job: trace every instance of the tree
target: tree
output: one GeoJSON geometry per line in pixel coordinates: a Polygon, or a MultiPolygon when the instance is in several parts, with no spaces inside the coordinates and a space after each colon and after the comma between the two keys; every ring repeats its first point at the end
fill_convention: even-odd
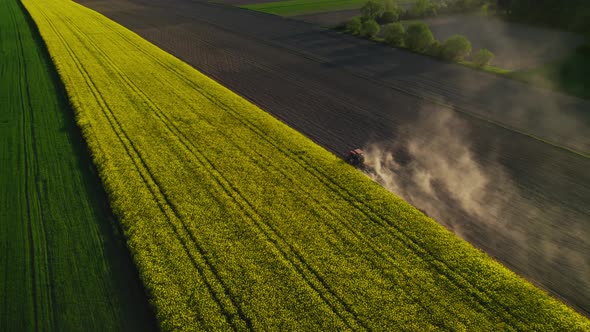
{"type": "Polygon", "coordinates": [[[473,57],[473,61],[477,66],[482,67],[489,64],[492,60],[494,58],[494,54],[490,51],[486,49],[480,49],[473,57]]]}
{"type": "Polygon", "coordinates": [[[361,32],[362,23],[360,17],[356,17],[352,19],[351,19],[346,26],[346,30],[350,33],[355,35],[359,35],[361,32]]]}
{"type": "Polygon", "coordinates": [[[399,8],[399,6],[396,0],[385,0],[383,1],[384,5],[384,10],[387,11],[394,11],[395,8],[399,8]]]}
{"type": "Polygon", "coordinates": [[[399,20],[399,15],[397,12],[391,11],[384,11],[379,17],[379,18],[378,22],[381,24],[386,24],[395,22],[399,20]]]}
{"type": "Polygon", "coordinates": [[[383,11],[377,23],[385,24],[392,23],[398,21],[403,13],[403,9],[398,5],[397,1],[391,0],[386,0],[382,3],[384,3],[383,11]]]}
{"type": "Polygon", "coordinates": [[[405,29],[401,23],[389,23],[384,28],[384,37],[387,44],[394,46],[400,47],[404,46],[405,33],[405,29]]]}
{"type": "Polygon", "coordinates": [[[446,40],[442,45],[441,49],[441,53],[442,57],[448,60],[458,61],[463,60],[463,58],[471,53],[472,49],[471,43],[465,36],[461,35],[453,35],[446,40]]]}
{"type": "Polygon", "coordinates": [[[361,31],[361,35],[365,37],[372,38],[376,36],[379,32],[380,30],[380,26],[376,21],[372,19],[369,19],[362,23],[361,31]]]}
{"type": "Polygon", "coordinates": [[[361,13],[364,19],[374,19],[378,18],[381,13],[382,13],[384,9],[384,5],[380,2],[374,1],[375,0],[370,0],[362,7],[361,8],[361,13]]]}
{"type": "Polygon", "coordinates": [[[419,0],[414,3],[414,4],[410,10],[410,12],[411,16],[416,17],[436,16],[436,8],[432,1],[430,0],[419,0]]]}
{"type": "Polygon", "coordinates": [[[409,25],[406,31],[405,45],[412,50],[422,53],[432,44],[434,40],[434,36],[429,28],[425,23],[421,22],[417,22],[409,25]]]}

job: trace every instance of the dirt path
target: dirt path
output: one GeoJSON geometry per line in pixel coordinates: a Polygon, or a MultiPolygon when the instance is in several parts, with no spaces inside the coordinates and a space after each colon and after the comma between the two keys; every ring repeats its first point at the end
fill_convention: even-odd
{"type": "Polygon", "coordinates": [[[517,272],[564,299],[584,313],[590,311],[590,247],[585,239],[590,236],[590,188],[589,159],[460,112],[452,112],[450,116],[440,107],[415,96],[446,100],[469,113],[493,118],[514,127],[541,135],[546,139],[587,152],[590,146],[586,122],[579,120],[588,108],[588,102],[542,90],[408,53],[381,47],[368,42],[324,31],[304,23],[213,4],[178,0],[167,4],[164,12],[159,1],[120,2],[82,1],[88,6],[121,23],[247,98],[336,154],[341,154],[350,148],[380,143],[379,158],[390,152],[403,157],[392,166],[399,167],[390,188],[517,272]],[[430,177],[431,187],[423,185],[424,169],[430,177]],[[418,150],[431,151],[436,157],[427,158],[418,150]]]}

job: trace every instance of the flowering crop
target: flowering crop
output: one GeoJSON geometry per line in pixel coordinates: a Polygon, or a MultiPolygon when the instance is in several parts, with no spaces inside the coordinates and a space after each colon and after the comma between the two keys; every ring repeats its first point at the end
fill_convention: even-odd
{"type": "Polygon", "coordinates": [[[125,231],[128,243],[164,330],[369,330],[430,330],[439,329],[468,330],[589,329],[588,321],[486,256],[299,133],[177,59],[101,15],[70,1],[27,0],[23,1],[37,23],[62,78],[115,211],[125,231]]]}

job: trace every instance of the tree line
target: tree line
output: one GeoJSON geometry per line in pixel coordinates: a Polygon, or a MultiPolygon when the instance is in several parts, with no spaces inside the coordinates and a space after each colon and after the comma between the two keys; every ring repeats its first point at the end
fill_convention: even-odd
{"type": "Polygon", "coordinates": [[[520,21],[562,28],[581,32],[590,33],[590,2],[587,0],[563,0],[559,1],[551,0],[497,0],[497,8],[502,11],[512,18],[520,21]]]}

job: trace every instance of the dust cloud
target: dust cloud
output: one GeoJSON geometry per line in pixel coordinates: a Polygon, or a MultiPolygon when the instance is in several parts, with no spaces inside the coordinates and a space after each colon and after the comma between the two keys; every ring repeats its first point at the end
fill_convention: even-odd
{"type": "Polygon", "coordinates": [[[467,123],[457,117],[452,110],[442,109],[421,112],[416,123],[401,129],[397,141],[373,143],[364,147],[367,164],[373,169],[366,174],[390,191],[412,204],[460,237],[470,242],[494,257],[517,273],[556,295],[568,298],[569,302],[586,312],[590,298],[590,247],[585,238],[590,230],[579,220],[568,220],[568,212],[559,207],[540,202],[526,193],[493,155],[485,157],[476,154],[470,143],[470,129],[467,123]]]}

